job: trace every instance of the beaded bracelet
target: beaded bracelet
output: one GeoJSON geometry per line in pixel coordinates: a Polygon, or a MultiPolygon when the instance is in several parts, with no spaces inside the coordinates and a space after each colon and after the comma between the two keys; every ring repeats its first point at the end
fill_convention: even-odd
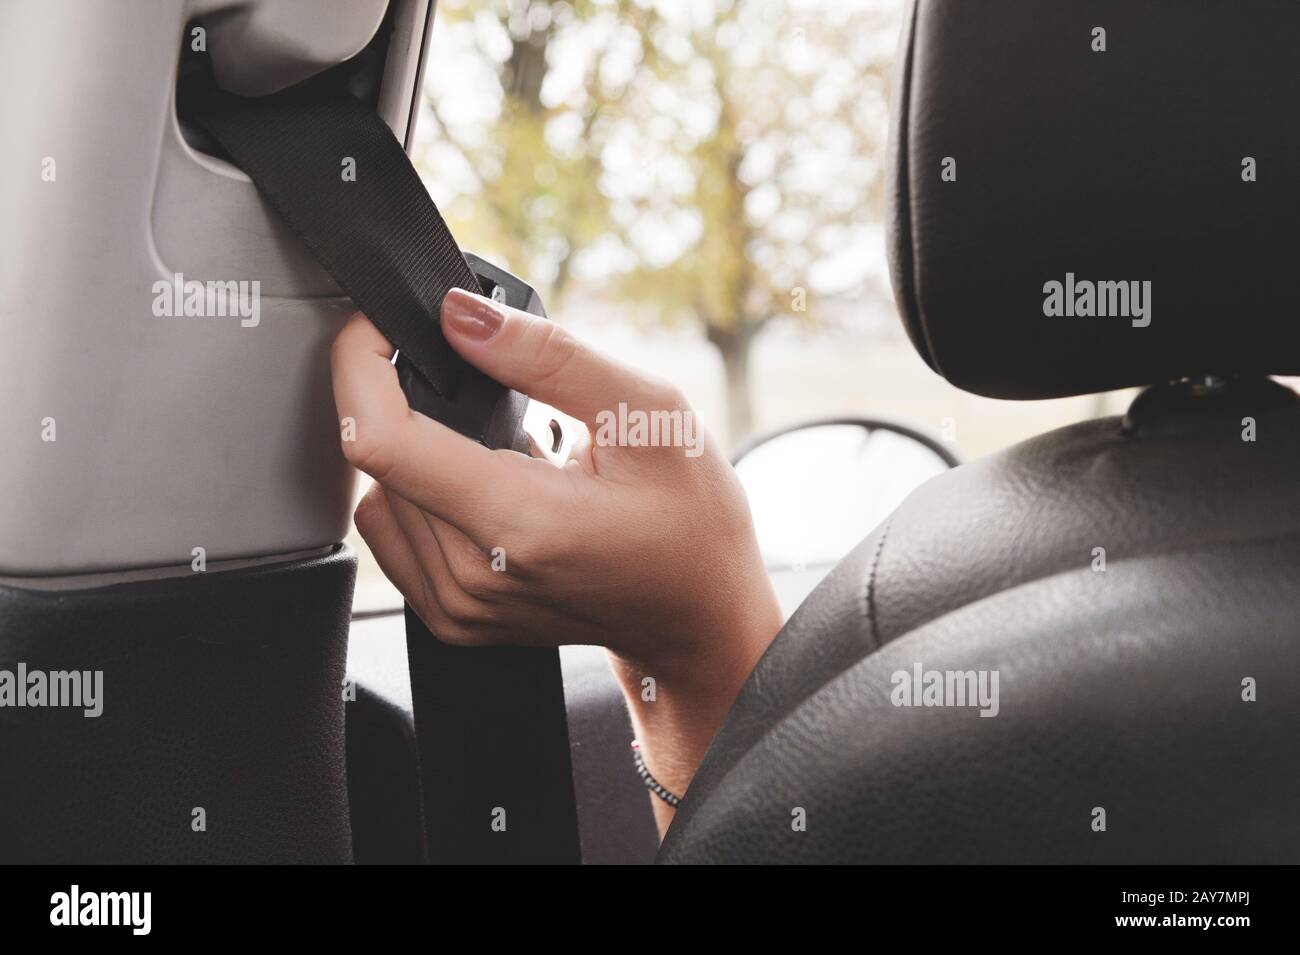
{"type": "Polygon", "coordinates": [[[634,739],[631,743],[636,771],[647,787],[657,796],[670,806],[676,808],[682,799],[663,786],[651,774],[645,762],[640,746],[639,740],[634,739]]]}

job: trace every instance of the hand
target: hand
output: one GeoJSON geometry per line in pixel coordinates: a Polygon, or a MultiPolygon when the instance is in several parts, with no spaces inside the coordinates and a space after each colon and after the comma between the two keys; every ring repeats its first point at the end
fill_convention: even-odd
{"type": "MultiPolygon", "coordinates": [[[[667,788],[682,792],[742,683],[781,625],[781,615],[760,557],[746,499],[737,477],[677,390],[597,354],[558,325],[458,290],[446,297],[441,316],[444,335],[462,357],[498,381],[554,407],[587,425],[563,466],[508,450],[490,451],[408,408],[391,361],[393,348],[364,316],[356,315],[341,332],[331,353],[338,415],[355,419],[355,440],[342,442],[346,459],[376,480],[356,511],[356,525],[384,571],[438,639],[461,646],[595,644],[607,647],[625,690],[650,769],[667,788]],[[640,435],[626,426],[619,445],[620,404],[624,421],[635,423],[638,412],[669,412],[659,446],[631,446],[640,435]]],[[[655,809],[664,823],[667,809],[661,802],[655,809]]]]}

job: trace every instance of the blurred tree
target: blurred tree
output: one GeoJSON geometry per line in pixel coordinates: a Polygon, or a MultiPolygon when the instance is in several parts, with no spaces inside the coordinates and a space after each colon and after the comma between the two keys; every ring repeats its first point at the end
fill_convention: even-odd
{"type": "Polygon", "coordinates": [[[444,136],[474,174],[464,191],[478,202],[473,214],[456,218],[458,234],[499,250],[530,275],[551,278],[551,298],[567,290],[577,264],[585,259],[587,281],[618,293],[632,315],[660,324],[698,323],[720,354],[726,377],[730,438],[737,441],[752,430],[750,352],[757,333],[781,317],[811,324],[833,321],[831,303],[887,294],[871,271],[883,192],[883,139],[887,124],[886,78],[892,62],[899,0],[497,0],[443,0],[439,16],[452,15],[450,42],[473,45],[494,79],[486,107],[458,120],[445,114],[471,82],[462,72],[431,69],[430,106],[444,136]]]}
{"type": "Polygon", "coordinates": [[[448,214],[466,246],[496,250],[533,282],[549,282],[547,300],[556,304],[568,288],[575,255],[608,231],[609,203],[595,185],[600,175],[603,141],[636,70],[609,71],[606,62],[635,48],[637,31],[652,15],[630,0],[441,0],[435,34],[445,52],[475,54],[461,69],[430,69],[425,100],[439,138],[417,161],[439,181],[444,171],[438,148],[451,147],[469,178],[460,192],[475,201],[468,209],[454,207],[448,214]],[[471,78],[461,71],[472,65],[487,66],[471,78]]]}

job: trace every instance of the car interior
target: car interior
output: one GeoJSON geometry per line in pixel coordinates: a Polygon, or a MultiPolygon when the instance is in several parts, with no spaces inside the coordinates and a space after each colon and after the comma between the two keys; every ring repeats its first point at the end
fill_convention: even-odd
{"type": "MultiPolygon", "coordinates": [[[[103,714],[10,702],[0,707],[0,862],[38,864],[785,864],[1274,864],[1300,861],[1300,440],[1296,265],[1300,10],[1282,0],[1188,3],[1171,0],[911,0],[902,5],[883,164],[883,235],[894,316],[931,377],[972,395],[1018,405],[1128,390],[1121,408],[968,457],[900,409],[824,415],[736,439],[732,453],[787,621],[740,691],[662,839],[627,747],[634,728],[603,649],[449,648],[433,638],[410,608],[353,606],[359,555],[350,532],[358,475],[340,453],[329,346],[358,303],[394,319],[412,406],[490,447],[520,447],[521,397],[484,378],[448,407],[450,366],[400,314],[445,291],[440,272],[393,238],[423,206],[389,199],[411,182],[445,231],[407,156],[441,129],[421,118],[424,83],[445,65],[431,55],[435,0],[5,0],[0,5],[0,211],[0,381],[5,462],[0,468],[0,671],[101,674],[103,714]],[[362,131],[355,207],[332,204],[309,162],[316,139],[362,131]],[[259,281],[258,308],[222,321],[183,317],[184,282],[220,277],[259,281]],[[355,276],[374,263],[403,279],[374,289],[355,276]],[[487,825],[497,806],[511,808],[508,830],[487,825]],[[970,705],[942,705],[954,684],[970,705]]],[[[470,247],[458,265],[493,298],[545,316],[534,279],[470,247]]]]}

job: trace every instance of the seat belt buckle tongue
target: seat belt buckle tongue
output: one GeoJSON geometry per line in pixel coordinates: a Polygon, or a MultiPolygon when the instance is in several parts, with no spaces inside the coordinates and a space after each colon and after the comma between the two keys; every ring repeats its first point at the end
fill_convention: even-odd
{"type": "MultiPolygon", "coordinates": [[[[528,440],[522,426],[528,403],[527,397],[504,387],[481,373],[472,373],[464,376],[454,398],[449,399],[438,392],[399,351],[396,364],[400,384],[411,408],[490,448],[509,448],[529,454],[528,440]]],[[[545,318],[546,311],[539,295],[533,287],[508,271],[470,253],[465,253],[464,258],[481,286],[482,294],[501,304],[545,318]]]]}
{"type": "Polygon", "coordinates": [[[465,253],[464,257],[482,286],[484,295],[499,303],[544,318],[548,317],[537,291],[515,275],[471,253],[465,253]]]}

